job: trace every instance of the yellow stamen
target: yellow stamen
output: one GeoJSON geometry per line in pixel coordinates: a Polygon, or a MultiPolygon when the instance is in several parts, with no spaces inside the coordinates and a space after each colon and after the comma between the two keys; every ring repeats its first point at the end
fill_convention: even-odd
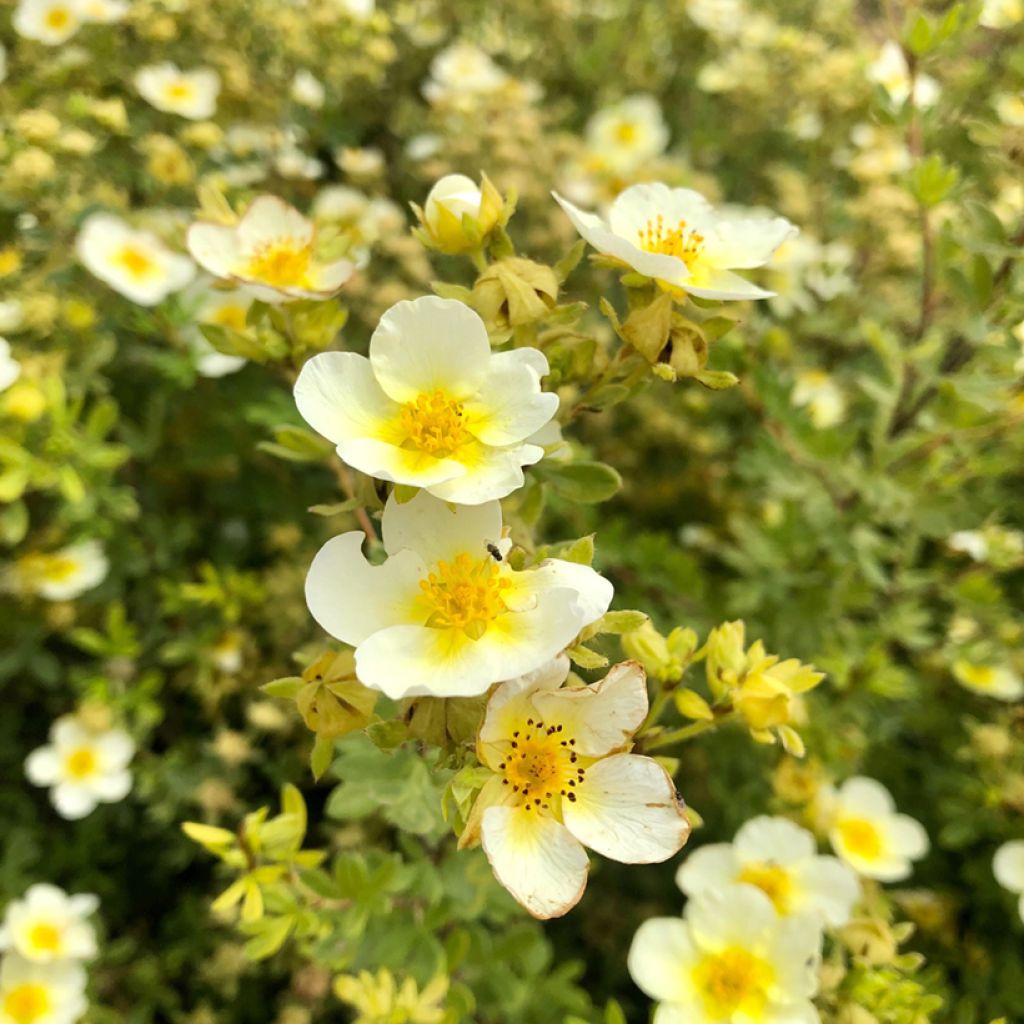
{"type": "Polygon", "coordinates": [[[72,751],[65,760],[65,767],[67,772],[72,778],[80,780],[87,778],[95,774],[98,764],[96,754],[91,748],[82,747],[72,751]]]}
{"type": "Polygon", "coordinates": [[[309,272],[312,255],[310,245],[301,246],[289,239],[269,243],[258,250],[250,259],[244,275],[274,287],[309,287],[309,272]]]}
{"type": "Polygon", "coordinates": [[[165,86],[164,93],[166,99],[174,101],[180,101],[189,99],[193,97],[195,90],[193,84],[187,81],[179,79],[165,86]]]}
{"type": "Polygon", "coordinates": [[[245,308],[239,305],[226,305],[215,311],[210,318],[210,322],[242,333],[246,328],[246,322],[247,312],[245,308]]]}
{"type": "Polygon", "coordinates": [[[45,16],[45,22],[48,27],[53,30],[58,31],[67,27],[71,20],[70,12],[66,8],[54,7],[49,10],[45,16]]]}
{"type": "Polygon", "coordinates": [[[439,389],[429,393],[422,393],[414,400],[403,405],[400,414],[399,425],[406,437],[406,445],[437,457],[446,457],[457,451],[470,437],[464,426],[465,416],[462,404],[451,399],[439,389]]]}
{"type": "Polygon", "coordinates": [[[581,757],[575,750],[576,740],[565,733],[563,724],[546,722],[529,717],[512,735],[507,753],[498,768],[504,773],[503,784],[510,787],[519,804],[526,810],[553,811],[557,817],[562,797],[575,803],[579,787],[585,779],[586,767],[581,757]]]}
{"type": "Polygon", "coordinates": [[[51,1011],[51,1003],[47,989],[41,983],[27,982],[12,988],[6,995],[3,1005],[4,1013],[17,1024],[30,1024],[41,1019],[51,1011]]]}
{"type": "Polygon", "coordinates": [[[140,279],[151,273],[156,267],[155,261],[147,253],[129,243],[121,248],[115,259],[133,278],[140,279]]]}
{"type": "Polygon", "coordinates": [[[61,943],[61,934],[58,928],[48,922],[39,922],[32,927],[28,937],[30,945],[35,949],[42,952],[54,953],[59,950],[61,943]]]}
{"type": "Polygon", "coordinates": [[[882,838],[878,829],[873,823],[865,819],[848,818],[838,821],[837,828],[843,843],[849,852],[868,860],[873,860],[878,858],[882,852],[883,846],[882,838]]]}
{"type": "Polygon", "coordinates": [[[476,640],[484,634],[490,622],[508,610],[502,595],[511,585],[511,581],[501,573],[500,567],[489,557],[479,561],[464,553],[459,555],[450,563],[442,560],[428,578],[419,582],[432,613],[426,624],[430,627],[460,629],[476,640]]]}
{"type": "Polygon", "coordinates": [[[645,251],[673,256],[683,261],[691,271],[699,257],[704,241],[704,236],[694,230],[687,230],[687,222],[681,219],[675,228],[666,228],[663,216],[659,214],[656,218],[648,220],[646,226],[640,232],[640,245],[645,251]]]}
{"type": "Polygon", "coordinates": [[[755,886],[763,891],[770,899],[779,913],[784,915],[788,912],[792,889],[792,879],[789,873],[780,865],[768,863],[751,863],[744,867],[738,877],[739,881],[755,886]]]}
{"type": "Polygon", "coordinates": [[[616,140],[625,145],[635,142],[638,134],[636,126],[633,122],[623,121],[616,126],[615,133],[616,140]]]}
{"type": "Polygon", "coordinates": [[[706,955],[692,971],[694,986],[701,998],[707,1018],[713,1020],[732,1020],[734,1014],[742,1012],[745,1018],[762,1016],[768,997],[768,991],[774,980],[774,972],[769,963],[740,946],[733,946],[719,953],[706,955]]]}

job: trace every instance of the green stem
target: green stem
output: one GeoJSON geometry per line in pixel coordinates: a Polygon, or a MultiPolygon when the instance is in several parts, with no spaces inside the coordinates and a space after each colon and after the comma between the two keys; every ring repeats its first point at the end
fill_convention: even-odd
{"type": "Polygon", "coordinates": [[[471,250],[469,254],[476,269],[481,273],[485,272],[488,268],[488,263],[486,257],[482,248],[471,250]]]}
{"type": "Polygon", "coordinates": [[[700,720],[652,738],[650,742],[644,743],[644,752],[649,752],[673,745],[680,742],[684,742],[707,731],[717,728],[721,723],[732,717],[734,712],[730,711],[709,720],[700,720]]]}

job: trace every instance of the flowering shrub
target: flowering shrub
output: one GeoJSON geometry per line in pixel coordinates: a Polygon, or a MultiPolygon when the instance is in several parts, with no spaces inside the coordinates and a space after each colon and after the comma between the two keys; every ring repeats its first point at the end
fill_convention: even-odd
{"type": "Polygon", "coordinates": [[[987,1024],[1024,1018],[1024,661],[1020,615],[1024,522],[1020,513],[1024,354],[1024,7],[1019,0],[787,3],[776,0],[449,2],[439,0],[16,0],[0,11],[0,666],[6,713],[0,719],[0,1024],[313,1024],[626,1024],[987,1024]]]}

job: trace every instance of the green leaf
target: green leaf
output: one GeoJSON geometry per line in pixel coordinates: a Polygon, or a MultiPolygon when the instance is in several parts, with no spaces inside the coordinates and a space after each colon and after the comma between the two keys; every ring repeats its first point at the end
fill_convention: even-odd
{"type": "Polygon", "coordinates": [[[596,633],[608,633],[616,635],[626,634],[642,627],[649,619],[648,615],[638,610],[618,610],[607,612],[593,628],[596,633]]]}
{"type": "Polygon", "coordinates": [[[737,376],[731,372],[725,371],[702,370],[695,375],[695,379],[704,386],[713,390],[722,390],[730,388],[738,384],[739,380],[737,376]]]}
{"type": "Polygon", "coordinates": [[[566,652],[573,663],[584,669],[599,669],[605,667],[609,664],[608,658],[580,644],[570,648],[566,652]]]}
{"type": "Polygon", "coordinates": [[[293,699],[305,683],[301,676],[293,676],[291,677],[281,677],[262,685],[260,689],[270,696],[283,699],[293,699]]]}
{"type": "Polygon", "coordinates": [[[311,770],[315,780],[322,778],[330,765],[333,758],[335,744],[333,739],[317,735],[311,754],[310,762],[311,770]]]}
{"type": "Polygon", "coordinates": [[[603,502],[614,496],[622,486],[622,477],[613,467],[597,462],[578,462],[568,464],[548,463],[543,466],[543,474],[545,479],[560,496],[571,501],[589,504],[603,502]]]}
{"type": "Polygon", "coordinates": [[[253,960],[262,960],[276,953],[284,944],[294,924],[294,919],[290,917],[273,918],[265,917],[258,922],[260,928],[259,933],[246,943],[244,949],[247,956],[253,960]]]}

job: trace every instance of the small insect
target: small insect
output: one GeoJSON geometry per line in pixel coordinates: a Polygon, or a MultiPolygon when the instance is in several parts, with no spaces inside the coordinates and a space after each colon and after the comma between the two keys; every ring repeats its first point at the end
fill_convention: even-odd
{"type": "Polygon", "coordinates": [[[496,561],[501,562],[503,559],[501,552],[495,543],[489,543],[486,545],[489,553],[496,561]]]}

